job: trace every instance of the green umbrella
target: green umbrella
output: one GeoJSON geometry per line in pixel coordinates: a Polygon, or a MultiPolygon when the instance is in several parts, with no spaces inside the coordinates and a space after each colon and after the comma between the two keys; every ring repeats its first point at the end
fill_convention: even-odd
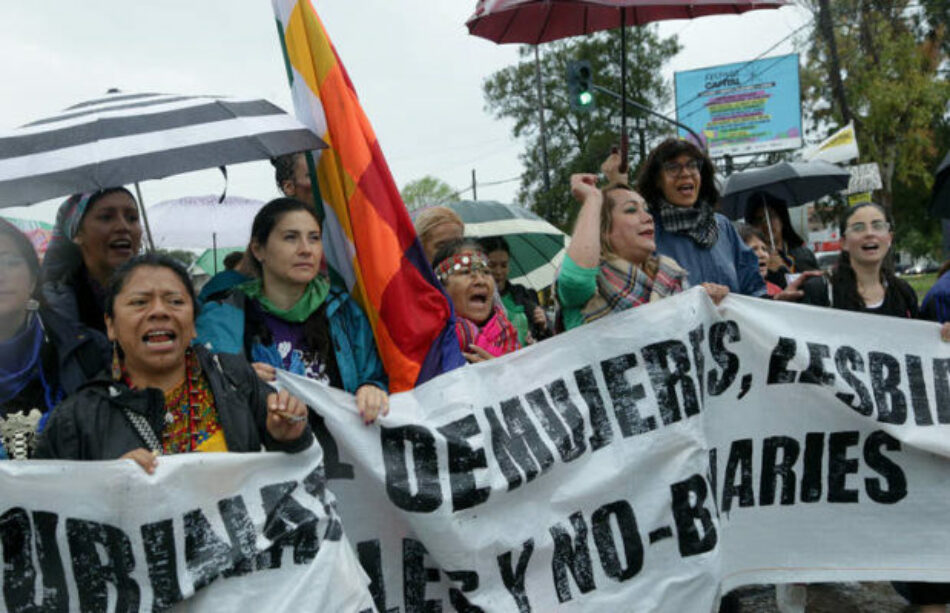
{"type": "Polygon", "coordinates": [[[476,238],[503,236],[508,244],[511,251],[509,281],[540,290],[552,284],[570,238],[539,216],[519,206],[490,201],[463,201],[446,205],[460,215],[465,225],[465,235],[476,238]]]}
{"type": "Polygon", "coordinates": [[[202,269],[210,275],[216,274],[225,270],[224,259],[231,253],[236,251],[244,253],[245,247],[241,246],[234,247],[220,247],[216,249],[207,249],[199,256],[194,265],[202,269]]]}

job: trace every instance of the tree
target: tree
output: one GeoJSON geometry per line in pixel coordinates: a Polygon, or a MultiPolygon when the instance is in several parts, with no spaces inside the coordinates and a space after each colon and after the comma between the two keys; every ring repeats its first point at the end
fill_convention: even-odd
{"type": "MultiPolygon", "coordinates": [[[[619,103],[597,94],[595,108],[589,111],[573,111],[569,104],[566,81],[567,63],[584,59],[591,63],[594,83],[620,93],[620,31],[616,30],[583,37],[545,43],[541,48],[540,66],[551,184],[551,190],[545,191],[544,185],[533,46],[524,46],[519,49],[519,63],[496,72],[485,81],[483,87],[487,108],[495,117],[514,119],[513,136],[526,139],[526,150],[520,155],[525,168],[519,194],[520,202],[563,229],[569,230],[577,211],[570,198],[569,179],[572,173],[597,171],[612,146],[619,142],[619,103]]],[[[654,26],[627,28],[627,84],[628,98],[663,112],[670,103],[670,88],[661,75],[661,66],[681,49],[675,37],[660,39],[654,26]]],[[[652,118],[643,122],[645,140],[649,143],[659,135],[672,134],[673,128],[652,118]]],[[[631,139],[631,163],[638,161],[636,139],[631,139]]],[[[628,109],[630,116],[635,117],[636,111],[628,109]]]]}
{"type": "Polygon", "coordinates": [[[946,61],[947,45],[944,24],[938,19],[941,14],[935,4],[906,0],[884,2],[877,0],[804,0],[804,4],[815,14],[817,32],[806,42],[806,64],[802,74],[805,107],[813,128],[831,130],[853,119],[861,151],[861,162],[877,162],[881,170],[883,187],[879,202],[892,212],[897,222],[898,239],[918,253],[934,250],[939,243],[939,224],[926,213],[933,171],[942,152],[950,85],[939,72],[946,61]]]}
{"type": "Polygon", "coordinates": [[[427,206],[439,205],[454,201],[459,197],[455,189],[442,180],[427,174],[421,178],[408,182],[400,192],[404,202],[410,211],[427,206]]]}
{"type": "Polygon", "coordinates": [[[189,267],[196,261],[198,256],[194,253],[188,250],[178,249],[171,250],[167,249],[157,249],[156,252],[170,257],[182,263],[185,267],[189,267]]]}

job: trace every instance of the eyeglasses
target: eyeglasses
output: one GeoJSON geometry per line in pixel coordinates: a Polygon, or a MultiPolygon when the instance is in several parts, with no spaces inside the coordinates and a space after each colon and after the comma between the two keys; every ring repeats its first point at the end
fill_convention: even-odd
{"type": "MultiPolygon", "coordinates": [[[[884,220],[875,220],[870,223],[870,231],[875,234],[883,234],[888,232],[890,228],[890,223],[884,220]]],[[[863,233],[867,231],[869,227],[867,223],[863,222],[856,222],[846,227],[846,233],[863,233]]]]}
{"type": "Polygon", "coordinates": [[[11,271],[26,265],[26,259],[17,254],[10,253],[0,255],[0,270],[11,271]]]}
{"type": "Polygon", "coordinates": [[[667,174],[673,176],[678,176],[685,171],[689,174],[699,174],[702,168],[702,160],[694,158],[683,164],[673,161],[665,162],[662,166],[663,171],[667,174]]]}

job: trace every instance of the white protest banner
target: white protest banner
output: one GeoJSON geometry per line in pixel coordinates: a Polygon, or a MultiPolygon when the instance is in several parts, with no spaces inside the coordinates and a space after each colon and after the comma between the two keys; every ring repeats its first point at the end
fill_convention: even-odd
{"type": "Polygon", "coordinates": [[[706,431],[715,445],[715,470],[720,516],[724,588],[754,582],[888,580],[950,581],[950,536],[943,527],[950,505],[945,489],[950,463],[950,344],[940,342],[938,324],[793,305],[771,304],[742,299],[728,301],[721,315],[735,323],[742,340],[729,346],[739,366],[737,380],[750,375],[749,391],[740,399],[728,392],[707,406],[706,431]]]}
{"type": "Polygon", "coordinates": [[[393,396],[390,415],[366,428],[357,419],[351,397],[303,378],[280,375],[283,383],[323,415],[328,432],[322,434],[329,485],[337,495],[347,532],[370,579],[377,609],[394,613],[428,610],[489,611],[711,611],[721,590],[752,582],[913,579],[950,582],[950,537],[944,527],[950,501],[943,490],[950,468],[950,345],[940,344],[937,325],[732,296],[717,310],[700,289],[618,314],[499,359],[450,372],[413,391],[393,396]]]}
{"type": "Polygon", "coordinates": [[[217,611],[371,611],[374,607],[366,586],[367,581],[345,536],[324,478],[320,449],[316,444],[303,453],[192,454],[163,457],[151,477],[131,461],[89,462],[42,461],[0,462],[0,546],[4,563],[0,580],[4,610],[14,612],[51,611],[110,611],[123,612],[163,610],[217,611]]]}

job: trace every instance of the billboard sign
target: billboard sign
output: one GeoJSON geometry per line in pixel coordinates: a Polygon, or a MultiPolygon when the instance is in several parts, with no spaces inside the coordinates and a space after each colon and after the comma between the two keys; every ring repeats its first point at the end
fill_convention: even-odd
{"type": "MultiPolygon", "coordinates": [[[[702,135],[711,156],[744,155],[799,148],[803,145],[798,54],[678,72],[674,74],[677,120],[702,135]]],[[[681,128],[680,135],[685,138],[689,134],[681,128]]]]}

